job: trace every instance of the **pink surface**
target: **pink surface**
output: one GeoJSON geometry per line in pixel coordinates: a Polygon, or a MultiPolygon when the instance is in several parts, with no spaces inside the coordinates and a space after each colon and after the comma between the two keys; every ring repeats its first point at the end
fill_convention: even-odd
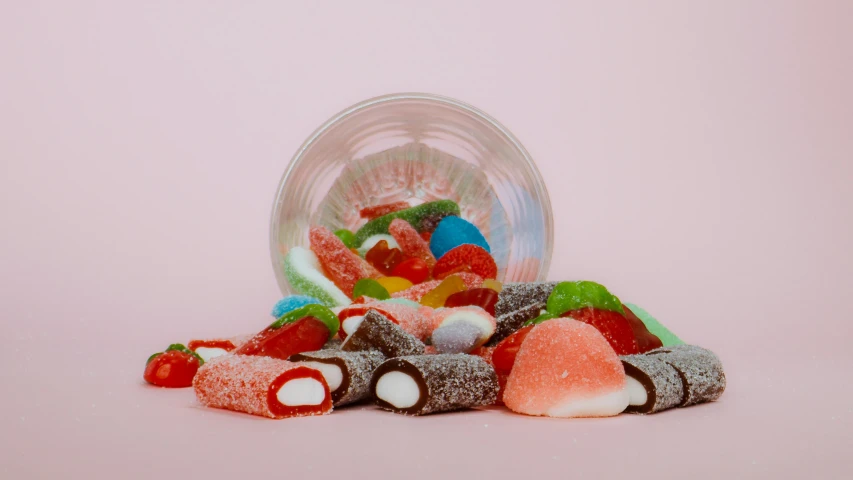
{"type": "Polygon", "coordinates": [[[0,316],[5,347],[1,351],[0,478],[152,478],[174,474],[205,478],[271,473],[296,478],[363,478],[376,473],[409,478],[469,477],[617,477],[654,472],[661,478],[750,478],[843,478],[853,469],[851,433],[851,324],[846,306],[853,284],[851,205],[853,98],[853,9],[850,2],[629,2],[617,7],[539,4],[360,2],[329,8],[291,2],[101,2],[9,2],[0,18],[0,316]],[[551,278],[593,278],[656,315],[684,338],[717,351],[725,363],[730,387],[719,402],[652,416],[570,421],[528,418],[497,409],[410,419],[359,407],[325,417],[274,421],[200,408],[190,390],[166,391],[141,385],[144,358],[174,341],[256,331],[268,322],[268,309],[279,296],[269,262],[267,223],[275,188],[290,156],[313,129],[339,109],[370,96],[397,91],[426,91],[463,99],[499,118],[523,141],[546,177],[556,212],[556,245],[551,278]]]}

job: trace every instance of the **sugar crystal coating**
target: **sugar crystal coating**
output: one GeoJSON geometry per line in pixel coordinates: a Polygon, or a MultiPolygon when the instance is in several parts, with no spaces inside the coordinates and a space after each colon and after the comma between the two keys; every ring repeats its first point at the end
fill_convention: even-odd
{"type": "Polygon", "coordinates": [[[316,298],[305,295],[288,295],[277,302],[273,307],[271,314],[273,317],[277,319],[290,312],[309,304],[322,304],[322,302],[316,298]]]}
{"type": "Polygon", "coordinates": [[[377,350],[389,358],[408,355],[419,355],[424,353],[425,344],[412,335],[406,332],[398,325],[390,320],[375,309],[371,309],[366,312],[364,319],[352,335],[349,335],[341,346],[343,351],[354,351],[377,350]]]}
{"type": "Polygon", "coordinates": [[[352,300],[322,273],[322,267],[317,257],[311,250],[301,247],[292,247],[284,258],[284,271],[289,284],[299,293],[316,298],[325,305],[331,307],[346,305],[352,300]]]}
{"type": "Polygon", "coordinates": [[[475,225],[457,216],[449,216],[442,219],[436,227],[430,238],[430,248],[435,258],[439,260],[449,251],[461,245],[466,244],[476,245],[482,247],[485,251],[490,253],[490,247],[484,236],[475,225]]]}
{"type": "MultiPolygon", "coordinates": [[[[380,302],[375,301],[363,304],[354,304],[347,307],[339,312],[338,317],[342,322],[350,317],[358,315],[366,315],[368,311],[372,309],[380,313],[389,320],[399,325],[401,329],[422,341],[426,340],[431,335],[433,328],[431,309],[425,309],[421,306],[414,307],[404,304],[380,302]]],[[[343,338],[346,334],[341,331],[341,335],[343,338]]]]}
{"type": "Polygon", "coordinates": [[[467,353],[476,347],[481,333],[480,329],[475,325],[465,322],[458,322],[436,329],[431,336],[432,344],[439,353],[467,353]]]}
{"type": "Polygon", "coordinates": [[[356,282],[364,278],[377,278],[382,275],[363,259],[348,249],[344,243],[327,228],[323,227],[313,227],[308,230],[311,249],[316,255],[326,274],[338,288],[351,298],[356,282]]]}
{"type": "Polygon", "coordinates": [[[393,212],[369,221],[356,232],[356,244],[360,245],[363,242],[369,237],[376,234],[387,234],[390,224],[394,219],[399,218],[405,220],[421,232],[425,231],[435,219],[441,219],[449,215],[459,215],[460,212],[458,204],[450,200],[440,200],[426,203],[403,210],[393,212]]]}
{"type": "Polygon", "coordinates": [[[715,401],[721,396],[726,387],[726,379],[722,364],[717,356],[709,350],[693,345],[681,345],[669,346],[650,351],[645,355],[657,357],[669,364],[679,372],[685,385],[685,395],[680,406],[684,407],[699,403],[715,401]]]}
{"type": "Polygon", "coordinates": [[[672,366],[653,355],[632,355],[620,357],[627,376],[635,379],[645,388],[647,395],[647,402],[642,405],[629,405],[625,411],[629,413],[649,414],[676,407],[682,402],[684,395],[684,386],[680,375],[672,366]]]}
{"type": "Polygon", "coordinates": [[[529,283],[504,283],[500,293],[498,302],[495,306],[495,316],[499,317],[518,310],[533,304],[545,304],[557,283],[558,282],[533,282],[529,283]]]}
{"type": "MultiPolygon", "coordinates": [[[[391,298],[402,298],[418,302],[428,293],[441,284],[442,280],[431,280],[414,286],[408,289],[391,294],[391,298]]],[[[482,277],[472,273],[462,272],[453,275],[462,279],[466,289],[476,288],[480,286],[483,281],[482,277]]]]}
{"type": "Polygon", "coordinates": [[[340,368],[343,375],[342,384],[331,394],[335,407],[360,401],[369,397],[370,393],[369,387],[373,372],[385,360],[385,356],[379,351],[368,351],[350,352],[339,350],[321,350],[321,351],[301,353],[290,358],[293,362],[311,361],[334,364],[340,368]]]}
{"type": "Polygon", "coordinates": [[[397,242],[404,256],[411,258],[419,258],[425,261],[427,265],[430,269],[435,266],[436,260],[431,251],[428,244],[413,226],[403,219],[394,219],[389,226],[389,232],[397,242]]]}

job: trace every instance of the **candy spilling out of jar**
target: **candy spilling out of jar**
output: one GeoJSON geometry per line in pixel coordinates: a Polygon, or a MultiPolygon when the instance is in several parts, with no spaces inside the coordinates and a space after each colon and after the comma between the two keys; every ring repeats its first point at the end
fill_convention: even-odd
{"type": "Polygon", "coordinates": [[[685,343],[637,305],[625,304],[602,285],[589,281],[500,283],[498,269],[485,236],[476,226],[460,217],[459,205],[447,200],[410,207],[403,202],[367,207],[360,212],[366,223],[355,232],[316,226],[309,231],[309,248],[293,247],[285,257],[284,268],[289,284],[298,293],[281,299],[271,310],[275,320],[255,334],[241,337],[190,340],[187,345],[175,344],[149,358],[143,376],[148,383],[164,387],[192,387],[202,405],[273,418],[329,414],[337,407],[371,401],[382,409],[401,414],[420,415],[499,404],[518,414],[553,417],[602,417],[628,413],[648,414],[717,400],[727,385],[721,362],[711,351],[685,343]]]}

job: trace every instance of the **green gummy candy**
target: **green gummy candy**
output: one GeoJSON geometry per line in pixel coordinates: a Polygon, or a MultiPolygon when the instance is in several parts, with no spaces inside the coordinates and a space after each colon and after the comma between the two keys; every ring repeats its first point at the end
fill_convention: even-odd
{"type": "Polygon", "coordinates": [[[548,299],[546,309],[551,313],[558,316],[566,312],[586,307],[590,307],[618,312],[623,315],[622,305],[619,299],[608,291],[604,286],[592,281],[576,281],[574,282],[561,282],[556,285],[548,299]]]}
{"type": "Polygon", "coordinates": [[[283,261],[284,272],[289,283],[294,290],[301,294],[313,297],[329,307],[345,306],[351,303],[351,299],[323,274],[319,261],[312,251],[303,247],[292,247],[283,261]]]}
{"type": "MultiPolygon", "coordinates": [[[[190,355],[194,357],[198,360],[200,366],[204,364],[204,360],[195,352],[189,349],[182,344],[171,344],[164,352],[173,351],[178,351],[190,355]]],[[[149,363],[154,357],[156,354],[149,357],[149,363]]]]}
{"type": "Polygon", "coordinates": [[[533,325],[537,325],[551,319],[559,318],[558,316],[553,314],[549,312],[544,312],[537,317],[529,320],[525,322],[523,326],[533,325]]]}
{"type": "Polygon", "coordinates": [[[420,232],[422,229],[422,221],[429,218],[433,220],[437,223],[438,219],[448,216],[460,216],[460,210],[459,205],[450,200],[440,200],[426,203],[406,209],[394,212],[381,216],[369,221],[356,232],[355,237],[355,244],[360,245],[369,237],[376,234],[387,234],[390,223],[395,219],[399,218],[405,220],[420,232]]]}
{"type": "Polygon", "coordinates": [[[674,334],[646,311],[636,305],[626,303],[625,306],[631,310],[643,323],[649,331],[660,339],[664,346],[670,346],[684,344],[682,340],[674,334]]]}
{"type": "Polygon", "coordinates": [[[327,307],[322,305],[314,304],[309,304],[291,311],[285,314],[275,322],[271,324],[269,328],[274,329],[280,328],[285,325],[296,321],[306,317],[313,317],[325,324],[329,331],[329,339],[338,333],[340,322],[336,314],[327,307]]]}
{"type": "Polygon", "coordinates": [[[355,234],[349,230],[345,229],[339,229],[333,233],[344,243],[347,248],[355,248],[355,234]]]}
{"type": "Polygon", "coordinates": [[[367,278],[359,280],[355,285],[354,288],[353,298],[356,299],[362,296],[373,298],[379,300],[385,300],[390,298],[390,295],[386,288],[384,287],[374,279],[367,278]]]}

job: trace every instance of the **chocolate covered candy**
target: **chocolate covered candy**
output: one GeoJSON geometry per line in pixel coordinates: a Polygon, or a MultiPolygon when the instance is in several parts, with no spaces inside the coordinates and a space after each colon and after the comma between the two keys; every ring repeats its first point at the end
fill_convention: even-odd
{"type": "Polygon", "coordinates": [[[498,378],[494,370],[488,363],[478,356],[463,354],[439,354],[437,355],[408,356],[387,360],[374,373],[370,388],[378,406],[396,413],[411,415],[420,415],[490,405],[496,402],[499,390],[498,378]]]}
{"type": "Polygon", "coordinates": [[[626,374],[626,387],[629,397],[629,404],[625,411],[629,413],[648,414],[654,413],[679,406],[684,398],[684,386],[681,376],[677,370],[658,356],[652,355],[631,355],[620,357],[626,374]]]}
{"type": "Polygon", "coordinates": [[[368,397],[370,393],[369,387],[373,372],[385,360],[385,356],[379,351],[367,351],[351,352],[325,349],[320,351],[300,353],[291,357],[290,361],[297,362],[320,371],[324,377],[330,389],[334,406],[340,406],[359,401],[368,397]]]}
{"type": "Polygon", "coordinates": [[[486,345],[495,346],[502,340],[521,328],[525,322],[539,316],[541,312],[545,307],[548,299],[557,282],[533,282],[529,283],[508,283],[503,285],[498,301],[495,306],[496,331],[486,345]]]}
{"type": "Polygon", "coordinates": [[[398,325],[387,318],[376,310],[371,309],[366,312],[363,319],[353,333],[349,335],[341,346],[342,351],[354,351],[377,350],[387,357],[391,358],[408,355],[423,355],[425,347],[424,343],[405,331],[398,325]]]}
{"type": "Polygon", "coordinates": [[[717,356],[709,350],[693,345],[676,345],[668,347],[664,347],[650,351],[645,355],[657,357],[672,366],[681,376],[685,390],[683,399],[679,406],[684,407],[699,403],[715,401],[722,395],[726,386],[726,380],[722,364],[717,356]]]}

